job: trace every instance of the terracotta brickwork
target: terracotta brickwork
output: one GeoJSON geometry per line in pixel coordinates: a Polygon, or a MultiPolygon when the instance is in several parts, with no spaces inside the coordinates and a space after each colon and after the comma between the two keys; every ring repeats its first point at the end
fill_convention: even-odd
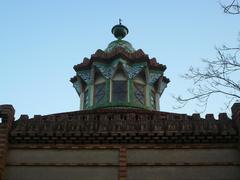
{"type": "Polygon", "coordinates": [[[29,119],[27,115],[22,115],[19,120],[15,121],[11,131],[9,141],[14,144],[21,143],[66,143],[70,144],[74,143],[79,144],[112,144],[116,143],[131,144],[142,143],[140,144],[169,143],[238,143],[238,131],[237,127],[231,119],[225,114],[220,114],[218,120],[214,119],[213,115],[208,114],[205,119],[200,118],[199,114],[193,114],[191,117],[184,114],[179,114],[145,110],[129,109],[103,109],[99,110],[80,111],[65,113],[43,116],[38,115],[31,119],[29,119]]]}
{"type": "Polygon", "coordinates": [[[119,150],[119,180],[127,180],[127,152],[126,147],[122,146],[121,146],[119,150]]]}
{"type": "Polygon", "coordinates": [[[232,118],[234,126],[236,126],[239,132],[240,128],[240,103],[236,103],[232,106],[231,110],[232,108],[232,118]]]}
{"type": "MultiPolygon", "coordinates": [[[[166,68],[166,66],[158,63],[156,59],[157,58],[154,58],[150,59],[148,55],[143,52],[144,51],[140,49],[132,53],[127,52],[124,48],[120,47],[117,47],[117,48],[109,53],[110,52],[104,52],[103,50],[99,49],[93,54],[92,54],[90,59],[86,58],[84,58],[82,63],[74,66],[74,68],[77,72],[80,69],[90,67],[94,60],[95,61],[99,61],[107,63],[105,62],[111,61],[114,59],[119,58],[123,58],[128,60],[131,62],[143,62],[145,61],[149,63],[150,67],[157,67],[161,69],[163,72],[166,68]]],[[[74,82],[73,78],[72,81],[74,82]]]]}
{"type": "Polygon", "coordinates": [[[15,111],[13,107],[10,105],[1,105],[0,108],[0,117],[2,122],[0,124],[0,180],[1,180],[4,174],[6,159],[7,152],[8,148],[8,134],[12,126],[12,124],[14,121],[14,115],[15,111]]]}
{"type": "MultiPolygon", "coordinates": [[[[154,179],[154,172],[157,176],[160,171],[165,179],[173,179],[169,171],[173,171],[182,176],[182,172],[187,171],[186,176],[190,177],[196,172],[206,171],[210,177],[217,175],[215,172],[222,168],[221,172],[226,172],[221,174],[226,180],[225,174],[231,172],[230,179],[232,179],[240,177],[239,131],[240,108],[239,103],[232,106],[232,119],[223,113],[219,115],[218,119],[214,119],[213,115],[209,114],[203,119],[197,114],[190,115],[163,112],[134,109],[107,109],[91,110],[71,112],[48,115],[43,116],[37,115],[30,119],[27,115],[22,115],[18,120],[14,121],[14,110],[12,106],[6,105],[0,106],[0,115],[2,122],[0,125],[0,154],[1,176],[8,180],[15,179],[14,171],[23,179],[25,178],[23,171],[29,173],[29,177],[33,175],[32,172],[41,173],[45,168],[53,178],[55,172],[61,172],[61,169],[67,172],[73,171],[81,177],[80,168],[82,173],[94,171],[101,172],[101,177],[105,177],[104,172],[111,173],[112,177],[116,176],[116,169],[118,169],[118,178],[122,180],[143,178],[148,175],[150,179],[154,179]],[[88,161],[75,160],[71,162],[66,153],[60,156],[64,160],[53,161],[55,154],[59,153],[59,149],[63,153],[69,151],[89,151],[89,155],[94,150],[107,150],[110,154],[104,155],[108,160],[88,161]],[[36,160],[36,153],[45,152],[44,150],[49,150],[45,156],[43,156],[41,161],[36,160]],[[24,150],[31,155],[27,158],[24,154],[24,150]],[[118,152],[117,156],[110,155],[113,151],[118,152]],[[115,156],[118,161],[108,159],[115,156]],[[142,174],[135,174],[137,171],[142,174]]],[[[207,176],[202,179],[208,179],[207,176]]]]}
{"type": "MultiPolygon", "coordinates": [[[[165,179],[174,180],[176,179],[167,171],[171,169],[178,173],[185,169],[193,169],[193,171],[208,171],[209,177],[216,175],[215,173],[208,170],[211,169],[215,171],[224,167],[224,168],[220,174],[224,174],[224,172],[232,172],[228,175],[224,175],[223,179],[238,179],[240,175],[239,171],[240,167],[240,155],[235,144],[177,144],[161,144],[157,145],[137,144],[133,145],[129,144],[124,145],[94,144],[85,145],[63,144],[49,145],[45,144],[32,145],[34,144],[16,144],[10,146],[10,153],[8,158],[6,180],[12,180],[15,176],[13,173],[15,168],[20,180],[27,178],[25,174],[30,174],[33,167],[36,173],[44,168],[46,172],[50,172],[46,179],[56,179],[57,175],[53,174],[51,168],[60,169],[58,170],[64,169],[75,168],[92,170],[94,172],[97,168],[113,169],[106,172],[110,173],[115,170],[113,168],[118,168],[118,179],[124,180],[131,179],[129,180],[146,179],[150,180],[155,179],[152,174],[151,177],[144,176],[144,173],[148,174],[145,170],[153,171],[154,173],[163,172],[164,175],[156,177],[161,177],[165,179]],[[84,150],[85,154],[89,150],[89,157],[91,156],[92,151],[97,152],[106,151],[104,152],[119,151],[119,158],[117,163],[114,163],[115,156],[109,159],[109,155],[106,153],[100,162],[93,157],[93,159],[90,158],[86,164],[74,153],[84,150]],[[69,153],[76,157],[75,159],[69,158],[69,153]],[[61,151],[61,157],[59,158],[54,156],[59,155],[59,151],[61,151]],[[14,151],[19,151],[13,157],[14,151]],[[24,152],[26,155],[21,155],[20,151],[24,152]],[[35,156],[37,152],[39,155],[35,156]],[[107,162],[109,160],[113,163],[107,162]],[[50,151],[47,155],[46,152],[50,151]]],[[[184,174],[187,177],[191,176],[191,171],[184,174]]],[[[192,179],[196,178],[201,179],[202,175],[196,176],[198,177],[193,176],[192,179]]],[[[36,180],[41,179],[41,177],[35,176],[36,180]]],[[[183,175],[179,175],[179,179],[183,179],[183,175]]],[[[219,174],[216,178],[222,177],[219,174]]],[[[70,173],[68,177],[72,177],[70,173]]],[[[77,176],[76,178],[81,178],[77,176]]]]}

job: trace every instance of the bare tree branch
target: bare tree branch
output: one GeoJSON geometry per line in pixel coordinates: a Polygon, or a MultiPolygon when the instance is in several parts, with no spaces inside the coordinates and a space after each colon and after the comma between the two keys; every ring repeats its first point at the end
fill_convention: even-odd
{"type": "MultiPolygon", "coordinates": [[[[225,105],[228,109],[233,101],[240,101],[240,46],[236,47],[229,47],[224,45],[220,48],[216,48],[216,58],[212,60],[206,59],[202,60],[205,65],[205,69],[190,67],[187,73],[184,75],[182,77],[193,82],[193,87],[188,90],[189,97],[175,96],[174,97],[180,105],[174,108],[180,108],[185,106],[188,102],[193,101],[198,101],[198,106],[203,108],[202,112],[205,111],[208,104],[210,98],[217,97],[214,95],[223,95],[226,99],[225,105]]],[[[240,7],[239,0],[221,0],[225,2],[220,2],[220,4],[226,14],[231,14],[233,15],[240,14],[240,7]]],[[[240,41],[240,33],[239,35],[239,43],[240,41]]]]}
{"type": "Polygon", "coordinates": [[[220,2],[220,4],[224,11],[224,13],[233,15],[240,14],[240,5],[238,0],[231,0],[229,4],[229,0],[226,0],[228,1],[224,3],[220,2]]]}
{"type": "Polygon", "coordinates": [[[209,99],[214,97],[216,95],[223,95],[228,100],[225,104],[227,108],[232,102],[240,99],[240,65],[239,56],[240,48],[237,47],[235,48],[224,46],[221,48],[216,48],[216,52],[217,54],[216,59],[212,60],[204,59],[202,60],[205,65],[205,68],[198,68],[190,67],[187,73],[182,77],[193,82],[193,88],[188,89],[189,96],[187,97],[176,96],[174,97],[179,104],[178,108],[185,106],[188,102],[196,100],[198,102],[198,106],[203,108],[203,112],[206,108],[208,104],[209,99]]]}

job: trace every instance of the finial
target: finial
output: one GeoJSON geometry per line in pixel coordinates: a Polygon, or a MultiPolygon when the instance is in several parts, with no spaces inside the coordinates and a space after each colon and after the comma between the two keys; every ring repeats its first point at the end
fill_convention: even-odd
{"type": "Polygon", "coordinates": [[[123,19],[119,18],[119,25],[121,25],[122,20],[123,19]]]}
{"type": "Polygon", "coordinates": [[[112,29],[112,32],[117,39],[120,40],[124,38],[128,33],[128,28],[126,26],[122,25],[122,20],[123,19],[119,18],[119,24],[114,26],[112,29]]]}

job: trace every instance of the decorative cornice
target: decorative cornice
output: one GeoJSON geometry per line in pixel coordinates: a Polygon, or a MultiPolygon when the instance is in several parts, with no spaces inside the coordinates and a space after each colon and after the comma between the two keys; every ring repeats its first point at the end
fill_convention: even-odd
{"type": "Polygon", "coordinates": [[[120,58],[122,58],[130,62],[130,63],[145,62],[145,61],[148,63],[150,68],[156,68],[162,71],[164,71],[166,70],[166,66],[158,63],[157,62],[156,58],[149,59],[149,56],[146,54],[140,49],[136,51],[131,53],[126,51],[125,49],[121,47],[118,47],[113,50],[114,51],[109,52],[109,53],[99,49],[93,54],[92,54],[90,59],[86,58],[84,58],[83,62],[79,64],[74,66],[74,70],[77,71],[85,69],[89,69],[92,63],[96,61],[99,61],[103,63],[108,63],[115,59],[120,58]]]}
{"type": "Polygon", "coordinates": [[[170,79],[165,76],[163,76],[163,82],[168,83],[170,82],[170,79]]]}
{"type": "Polygon", "coordinates": [[[26,116],[21,116],[20,119],[14,122],[12,131],[10,133],[10,139],[11,143],[61,143],[73,143],[82,144],[103,143],[108,144],[123,143],[127,144],[142,143],[157,143],[155,144],[164,143],[238,143],[238,131],[233,125],[232,120],[228,118],[226,114],[219,114],[219,120],[215,120],[212,114],[206,115],[205,119],[201,118],[197,113],[192,116],[188,116],[184,114],[179,114],[163,112],[134,109],[110,109],[105,109],[78,111],[44,116],[34,116],[34,118],[30,119],[26,116]]]}
{"type": "Polygon", "coordinates": [[[70,79],[70,82],[74,83],[78,80],[76,75],[74,76],[70,79]]]}
{"type": "Polygon", "coordinates": [[[76,71],[80,70],[81,68],[81,70],[85,68],[89,68],[92,62],[87,58],[85,57],[83,60],[83,62],[74,66],[73,69],[76,71]]]}
{"type": "MultiPolygon", "coordinates": [[[[199,143],[195,144],[191,143],[191,144],[186,143],[180,144],[175,144],[177,143],[173,144],[125,144],[124,146],[128,149],[157,149],[161,150],[170,149],[227,149],[236,149],[238,148],[238,144],[232,143],[217,143],[211,144],[213,143],[208,143],[204,144],[204,143],[199,144],[199,143]]],[[[63,150],[68,149],[75,149],[73,150],[82,149],[87,149],[91,150],[91,149],[95,150],[102,149],[118,149],[122,147],[122,144],[27,144],[21,143],[23,144],[9,144],[10,149],[59,149],[63,150]]]]}

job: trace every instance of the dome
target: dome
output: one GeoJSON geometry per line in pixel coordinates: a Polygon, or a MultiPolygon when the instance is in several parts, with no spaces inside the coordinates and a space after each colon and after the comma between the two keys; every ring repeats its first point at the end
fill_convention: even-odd
{"type": "Polygon", "coordinates": [[[138,109],[159,110],[159,100],[169,81],[163,74],[163,73],[166,68],[164,65],[157,63],[156,59],[151,59],[141,50],[135,50],[130,42],[123,40],[129,32],[126,26],[125,26],[120,23],[112,28],[112,33],[116,39],[109,43],[107,47],[104,51],[99,49],[92,55],[90,59],[84,59],[82,63],[73,67],[77,74],[71,80],[71,81],[80,98],[80,109],[84,110],[108,108],[129,108],[138,109]]]}
{"type": "Polygon", "coordinates": [[[124,40],[118,39],[119,40],[112,41],[105,50],[105,52],[110,52],[119,47],[124,48],[127,52],[131,53],[135,51],[135,50],[131,44],[132,43],[128,43],[130,42],[124,40]]]}
{"type": "Polygon", "coordinates": [[[129,32],[127,27],[121,24],[121,19],[119,19],[119,24],[114,26],[111,31],[114,36],[118,39],[116,40],[111,42],[105,50],[106,53],[107,51],[107,53],[112,51],[117,48],[120,47],[124,49],[128,52],[130,53],[135,52],[135,50],[132,46],[128,41],[122,40],[128,33],[129,32]]]}

